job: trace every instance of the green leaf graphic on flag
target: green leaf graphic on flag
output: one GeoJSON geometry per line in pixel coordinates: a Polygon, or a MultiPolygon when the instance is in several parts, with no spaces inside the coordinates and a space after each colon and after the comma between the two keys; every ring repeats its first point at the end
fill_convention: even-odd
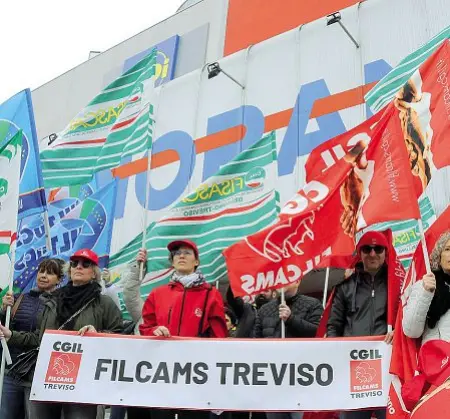
{"type": "MultiPolygon", "coordinates": [[[[171,276],[167,244],[174,240],[183,238],[193,240],[199,248],[200,256],[200,268],[209,282],[227,279],[226,265],[222,253],[224,249],[245,237],[263,229],[276,221],[279,210],[279,198],[276,189],[277,175],[275,133],[270,133],[222,167],[216,175],[210,178],[171,208],[167,216],[148,227],[146,245],[148,252],[147,273],[142,290],[143,295],[148,294],[152,288],[167,282],[171,276]]],[[[133,260],[142,242],[142,234],[134,238],[125,248],[110,258],[110,271],[116,269],[133,260]]]]}
{"type": "Polygon", "coordinates": [[[112,169],[119,165],[123,157],[130,156],[147,151],[148,145],[152,143],[154,121],[153,117],[154,83],[156,56],[156,49],[146,57],[109,85],[86,106],[69,124],[64,131],[58,134],[56,140],[48,142],[48,148],[43,150],[40,154],[44,181],[46,187],[57,187],[87,183],[91,180],[94,173],[106,169],[112,169]]]}
{"type": "Polygon", "coordinates": [[[8,279],[11,266],[9,255],[11,244],[15,237],[17,232],[17,221],[19,194],[19,186],[21,159],[22,142],[23,136],[21,129],[16,134],[7,141],[0,150],[0,268],[3,273],[0,283],[0,288],[5,288],[8,284],[8,279]]]}
{"type": "Polygon", "coordinates": [[[4,178],[0,178],[0,198],[7,194],[8,190],[8,180],[4,178]]]}

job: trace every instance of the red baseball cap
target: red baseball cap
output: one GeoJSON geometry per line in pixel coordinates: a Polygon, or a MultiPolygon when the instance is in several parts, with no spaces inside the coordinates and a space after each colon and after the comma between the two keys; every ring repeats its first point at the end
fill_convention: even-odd
{"type": "Polygon", "coordinates": [[[357,245],[357,252],[360,253],[361,247],[368,245],[371,246],[382,246],[386,248],[387,250],[388,246],[388,242],[387,239],[383,233],[375,231],[369,231],[362,236],[357,245]]]}
{"type": "Polygon", "coordinates": [[[199,253],[197,245],[192,241],[187,239],[182,239],[180,240],[176,240],[169,243],[167,247],[169,251],[173,251],[178,249],[183,246],[187,247],[192,248],[196,257],[196,259],[199,259],[199,253]]]}
{"type": "Polygon", "coordinates": [[[425,392],[427,383],[437,386],[442,385],[450,376],[450,343],[442,340],[429,340],[420,348],[418,363],[418,370],[420,374],[416,376],[410,381],[404,384],[402,388],[402,396],[408,410],[412,410],[425,392]]]}
{"type": "Polygon", "coordinates": [[[78,259],[83,258],[81,259],[86,259],[98,266],[99,262],[99,258],[97,254],[89,249],[81,249],[77,251],[70,257],[70,260],[78,259]]]}

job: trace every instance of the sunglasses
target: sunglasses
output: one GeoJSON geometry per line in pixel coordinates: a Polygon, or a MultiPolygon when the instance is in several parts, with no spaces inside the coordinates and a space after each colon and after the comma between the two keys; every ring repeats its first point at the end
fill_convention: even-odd
{"type": "Polygon", "coordinates": [[[361,251],[366,254],[370,254],[372,250],[374,250],[376,254],[381,254],[386,249],[382,246],[378,245],[374,246],[365,245],[361,247],[361,251]]]}
{"type": "Polygon", "coordinates": [[[70,263],[71,268],[76,268],[80,263],[82,267],[86,269],[87,268],[91,267],[93,265],[91,261],[85,259],[82,259],[78,260],[71,260],[70,263]]]}
{"type": "Polygon", "coordinates": [[[188,255],[194,255],[194,252],[191,250],[177,250],[172,252],[173,256],[179,256],[183,255],[187,256],[188,255]]]}

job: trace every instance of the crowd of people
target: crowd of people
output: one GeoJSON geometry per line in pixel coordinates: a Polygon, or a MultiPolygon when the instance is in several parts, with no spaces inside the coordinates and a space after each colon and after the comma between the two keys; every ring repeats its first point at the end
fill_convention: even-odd
{"type": "MultiPolygon", "coordinates": [[[[81,336],[87,332],[127,333],[168,338],[173,336],[203,338],[282,338],[282,328],[286,338],[310,338],[316,336],[323,314],[322,303],[315,298],[300,294],[298,281],[284,288],[283,297],[279,291],[268,291],[256,296],[253,304],[233,295],[230,287],[223,297],[218,289],[207,282],[201,271],[199,251],[195,243],[189,240],[177,240],[168,245],[169,259],[173,272],[169,283],[154,288],[144,302],[141,297],[140,290],[141,280],[140,269],[145,268],[148,255],[145,249],[141,249],[124,277],[123,299],[132,322],[124,322],[114,290],[104,284],[109,273],[101,274],[98,256],[88,248],[78,251],[71,256],[68,266],[60,259],[46,259],[39,267],[35,289],[16,296],[8,293],[3,297],[2,315],[10,306],[11,320],[9,329],[0,325],[0,337],[7,340],[13,361],[5,374],[0,414],[0,419],[14,418],[41,419],[96,419],[104,416],[104,407],[71,403],[51,403],[30,401],[30,389],[40,342],[46,329],[77,331],[81,336]],[[64,286],[58,286],[66,275],[68,280],[64,286]]],[[[388,299],[388,241],[383,233],[367,232],[358,242],[356,252],[358,260],[355,267],[334,290],[331,310],[326,321],[326,337],[385,336],[385,343],[391,344],[394,336],[387,323],[388,299]]],[[[422,343],[438,339],[450,342],[450,232],[445,232],[438,241],[430,257],[433,270],[415,284],[404,313],[403,324],[404,333],[408,336],[422,339],[422,343]]],[[[240,419],[252,417],[258,419],[300,419],[304,415],[299,412],[215,412],[111,406],[110,419],[138,418],[167,419],[240,419]]],[[[386,418],[386,409],[344,412],[339,415],[343,419],[355,419],[386,418]]],[[[423,385],[418,391],[414,406],[426,390],[423,385]]]]}

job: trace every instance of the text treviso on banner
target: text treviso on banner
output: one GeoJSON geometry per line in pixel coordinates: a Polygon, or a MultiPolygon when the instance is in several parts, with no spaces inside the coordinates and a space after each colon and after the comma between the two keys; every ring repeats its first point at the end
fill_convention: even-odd
{"type": "Polygon", "coordinates": [[[339,339],[338,346],[335,339],[287,340],[229,340],[163,339],[115,336],[101,334],[82,337],[70,332],[49,332],[44,335],[40,348],[31,394],[31,400],[62,402],[217,410],[253,410],[276,411],[341,410],[386,406],[390,380],[388,372],[391,348],[378,337],[339,339]]]}

